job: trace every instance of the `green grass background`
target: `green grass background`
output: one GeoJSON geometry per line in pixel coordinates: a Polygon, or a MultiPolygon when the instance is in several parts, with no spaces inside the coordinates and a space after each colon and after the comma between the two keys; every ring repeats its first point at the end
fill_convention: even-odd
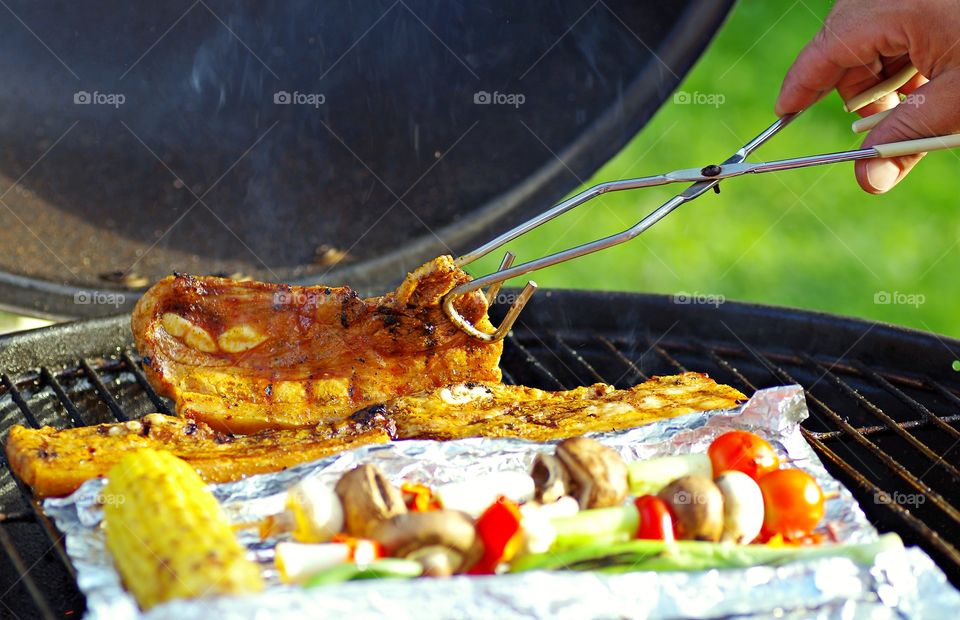
{"type": "MultiPolygon", "coordinates": [[[[851,163],[734,179],[724,183],[721,195],[708,195],[684,206],[631,243],[536,273],[536,280],[543,287],[722,295],[727,299],[798,307],[884,321],[960,337],[960,284],[956,275],[960,258],[960,214],[957,197],[960,190],[960,151],[931,153],[908,178],[888,194],[874,197],[863,192],[855,182],[851,163]],[[924,303],[915,305],[874,303],[878,292],[907,294],[924,303]]],[[[681,91],[723,95],[723,105],[681,105],[670,99],[629,145],[582,185],[720,162],[774,120],[773,106],[783,76],[802,46],[816,33],[831,4],[821,0],[785,1],[745,0],[738,3],[713,42],[680,86],[681,91]]],[[[676,185],[607,195],[511,244],[521,261],[627,228],[683,187],[676,185]]],[[[754,161],[856,148],[861,139],[849,130],[853,116],[844,112],[840,98],[833,93],[752,156],[754,161]]],[[[470,270],[479,274],[495,269],[499,258],[490,256],[470,270]]]]}

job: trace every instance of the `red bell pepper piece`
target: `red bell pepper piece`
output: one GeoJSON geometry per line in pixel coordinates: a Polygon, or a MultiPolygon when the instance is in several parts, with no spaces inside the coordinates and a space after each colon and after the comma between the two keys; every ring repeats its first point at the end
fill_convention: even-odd
{"type": "Polygon", "coordinates": [[[509,561],[516,553],[522,542],[521,515],[519,507],[515,502],[503,496],[499,496],[496,501],[487,508],[477,520],[475,525],[477,534],[483,544],[484,549],[482,557],[467,573],[471,574],[493,574],[500,563],[509,561]]]}
{"type": "Polygon", "coordinates": [[[639,513],[639,522],[637,538],[642,539],[671,541],[675,540],[673,524],[673,518],[667,503],[658,497],[651,495],[644,495],[633,500],[639,513]]]}

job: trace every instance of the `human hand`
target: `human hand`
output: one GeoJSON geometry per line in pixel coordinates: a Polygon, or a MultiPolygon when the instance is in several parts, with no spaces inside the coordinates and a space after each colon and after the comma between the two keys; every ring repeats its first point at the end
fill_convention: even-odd
{"type": "MultiPolygon", "coordinates": [[[[882,81],[911,62],[920,72],[898,91],[910,97],[901,105],[895,92],[857,111],[863,116],[894,108],[869,134],[863,143],[864,147],[885,143],[960,132],[960,0],[838,0],[818,34],[801,52],[785,77],[776,105],[776,114],[781,115],[807,108],[835,88],[844,101],[882,81]]],[[[924,155],[919,154],[895,158],[856,161],[855,167],[857,180],[863,189],[872,193],[885,193],[904,178],[924,155]]]]}

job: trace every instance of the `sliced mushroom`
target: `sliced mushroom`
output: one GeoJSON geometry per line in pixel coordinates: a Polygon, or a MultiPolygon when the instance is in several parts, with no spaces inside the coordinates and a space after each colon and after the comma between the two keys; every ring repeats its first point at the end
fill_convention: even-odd
{"type": "Polygon", "coordinates": [[[448,510],[404,513],[381,522],[372,530],[371,537],[382,545],[388,554],[394,557],[414,559],[424,565],[425,573],[433,576],[446,576],[468,568],[476,559],[478,548],[474,523],[465,513],[448,510]]]}
{"type": "Polygon", "coordinates": [[[342,504],[346,532],[356,537],[370,537],[372,531],[379,523],[394,516],[406,513],[406,508],[400,491],[390,483],[379,469],[372,465],[362,465],[343,475],[336,485],[335,490],[342,504]]]}
{"type": "Polygon", "coordinates": [[[724,526],[724,499],[720,490],[714,482],[706,477],[698,475],[688,475],[678,478],[662,489],[658,496],[668,504],[675,519],[677,537],[683,539],[719,542],[724,526]]]}
{"type": "Polygon", "coordinates": [[[572,483],[570,493],[577,499],[581,509],[609,507],[620,504],[625,498],[628,492],[628,468],[617,452],[593,439],[582,437],[565,439],[557,446],[556,455],[568,471],[572,483]]]}
{"type": "Polygon", "coordinates": [[[553,455],[541,453],[536,456],[532,466],[531,475],[535,484],[535,499],[543,504],[551,503],[568,494],[572,485],[568,471],[561,460],[553,455]]]}

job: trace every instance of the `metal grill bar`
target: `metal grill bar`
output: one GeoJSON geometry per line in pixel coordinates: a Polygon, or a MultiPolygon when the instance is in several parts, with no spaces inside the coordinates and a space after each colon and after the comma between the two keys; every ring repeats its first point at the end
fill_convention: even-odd
{"type": "MultiPolygon", "coordinates": [[[[853,398],[873,415],[883,421],[888,428],[906,441],[910,445],[936,464],[938,464],[948,471],[955,477],[960,477],[960,470],[943,460],[941,456],[918,439],[885,413],[882,409],[870,401],[823,365],[810,359],[810,363],[823,371],[823,377],[827,378],[844,392],[853,398]]],[[[883,382],[891,388],[897,390],[880,376],[873,377],[874,373],[866,375],[883,382]]],[[[936,417],[928,412],[927,419],[936,417]]]]}
{"type": "Polygon", "coordinates": [[[607,338],[603,336],[595,336],[594,340],[600,343],[604,348],[610,352],[628,368],[628,372],[633,375],[632,380],[636,382],[649,380],[649,378],[632,360],[623,353],[607,338]]]}
{"type": "Polygon", "coordinates": [[[121,358],[125,366],[135,377],[138,384],[147,394],[157,411],[166,414],[172,414],[172,412],[166,404],[149,383],[138,362],[133,358],[128,350],[124,350],[121,354],[121,358]]]}
{"type": "Polygon", "coordinates": [[[668,364],[681,373],[687,372],[687,369],[664,349],[659,343],[648,339],[649,349],[654,351],[669,363],[668,364]]]}
{"type": "MultiPolygon", "coordinates": [[[[924,377],[924,387],[932,389],[940,395],[951,402],[956,407],[960,408],[960,398],[956,394],[949,390],[938,382],[928,377],[924,377]]],[[[955,415],[942,418],[946,421],[952,421],[951,418],[956,417],[955,415]]]]}
{"type": "Polygon", "coordinates": [[[59,401],[63,405],[75,427],[79,427],[87,425],[79,411],[73,402],[67,395],[62,385],[46,367],[42,367],[40,375],[42,382],[51,388],[59,401]]]}
{"type": "MultiPolygon", "coordinates": [[[[56,618],[39,588],[33,578],[3,525],[3,521],[0,521],[0,545],[12,564],[18,576],[18,581],[11,588],[19,584],[23,585],[40,614],[43,618],[52,620],[56,618]]],[[[4,458],[3,463],[8,466],[4,458]]]]}
{"type": "Polygon", "coordinates": [[[566,389],[566,387],[552,372],[543,365],[537,357],[533,355],[527,347],[523,345],[517,337],[511,331],[507,338],[513,347],[523,354],[527,363],[535,369],[543,376],[549,380],[557,389],[566,389]]]}
{"type": "MultiPolygon", "coordinates": [[[[67,568],[72,576],[75,576],[75,572],[70,562],[63,544],[63,537],[43,511],[41,506],[29,490],[15,475],[14,480],[25,503],[31,508],[35,519],[42,527],[59,559],[67,568]]],[[[40,428],[40,425],[18,389],[5,372],[0,377],[4,386],[26,421],[33,428],[40,428]]],[[[4,455],[3,462],[5,467],[9,469],[9,463],[4,455]]]]}
{"type": "MultiPolygon", "coordinates": [[[[906,404],[912,409],[917,412],[939,429],[954,437],[955,439],[960,438],[960,431],[952,427],[922,404],[916,401],[879,374],[860,363],[856,363],[856,367],[860,370],[863,375],[868,377],[906,404]]],[[[960,473],[954,468],[954,474],[956,477],[960,473]]]]}
{"type": "MultiPolygon", "coordinates": [[[[863,435],[868,437],[878,433],[889,432],[890,428],[886,425],[872,425],[870,426],[859,426],[855,429],[863,435]]],[[[828,431],[824,432],[810,431],[805,431],[810,435],[824,441],[840,438],[846,434],[842,431],[828,431]]],[[[929,426],[928,420],[911,420],[895,423],[900,427],[904,429],[920,429],[929,426]]],[[[943,417],[941,419],[949,423],[960,422],[960,414],[943,417]]]]}
{"type": "Polygon", "coordinates": [[[576,361],[588,371],[595,381],[602,382],[606,381],[588,361],[576,350],[572,347],[558,334],[551,334],[551,335],[561,350],[576,361]]]}
{"type": "Polygon", "coordinates": [[[0,381],[10,395],[12,400],[17,406],[28,425],[34,428],[40,428],[40,425],[34,414],[21,395],[14,383],[6,373],[0,374],[0,381]]]}
{"type": "Polygon", "coordinates": [[[695,341],[700,352],[705,353],[708,358],[727,372],[732,376],[736,378],[745,389],[751,392],[756,391],[757,387],[744,375],[731,364],[723,358],[712,348],[708,347],[700,341],[695,341]]]}
{"type": "Polygon", "coordinates": [[[94,386],[101,399],[105,402],[112,413],[117,420],[123,422],[129,421],[129,417],[109,392],[99,375],[85,359],[80,359],[80,365],[86,375],[94,386]]]}

